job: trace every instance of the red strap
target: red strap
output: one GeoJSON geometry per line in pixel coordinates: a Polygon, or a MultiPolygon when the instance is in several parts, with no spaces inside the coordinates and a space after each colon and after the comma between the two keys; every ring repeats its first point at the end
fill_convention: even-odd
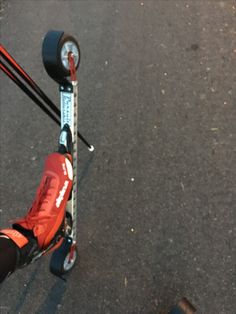
{"type": "Polygon", "coordinates": [[[21,234],[21,233],[14,229],[2,229],[4,230],[0,230],[0,234],[1,233],[7,236],[20,248],[24,247],[28,242],[29,242],[27,238],[21,234]]]}
{"type": "Polygon", "coordinates": [[[70,52],[68,55],[69,63],[70,71],[71,81],[76,81],[76,71],[74,57],[72,53],[70,52]]]}

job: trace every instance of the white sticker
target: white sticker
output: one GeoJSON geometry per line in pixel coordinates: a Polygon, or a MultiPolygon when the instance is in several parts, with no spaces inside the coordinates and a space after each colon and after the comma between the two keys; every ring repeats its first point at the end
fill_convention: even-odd
{"type": "Polygon", "coordinates": [[[72,123],[72,113],[73,115],[72,108],[72,98],[73,94],[72,93],[68,93],[64,92],[62,93],[61,94],[61,123],[62,127],[67,123],[70,127],[72,123]]]}

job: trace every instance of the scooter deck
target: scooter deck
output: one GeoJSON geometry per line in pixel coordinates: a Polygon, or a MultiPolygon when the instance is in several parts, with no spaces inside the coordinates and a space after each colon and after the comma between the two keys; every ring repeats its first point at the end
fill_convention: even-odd
{"type": "Polygon", "coordinates": [[[64,85],[60,85],[60,92],[61,114],[61,129],[63,129],[64,125],[68,124],[70,128],[72,136],[72,152],[73,174],[73,186],[72,190],[71,199],[67,203],[66,210],[70,215],[72,219],[72,230],[71,237],[74,243],[76,242],[77,215],[77,166],[78,160],[77,156],[78,152],[77,143],[78,112],[78,81],[74,81],[70,84],[64,85]]]}

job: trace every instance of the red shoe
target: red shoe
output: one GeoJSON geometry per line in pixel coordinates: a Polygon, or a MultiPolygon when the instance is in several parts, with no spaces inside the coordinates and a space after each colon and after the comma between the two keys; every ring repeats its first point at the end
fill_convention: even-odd
{"type": "Polygon", "coordinates": [[[49,155],[45,163],[45,167],[43,176],[39,188],[38,188],[35,200],[28,214],[23,218],[16,221],[13,226],[19,225],[25,229],[32,230],[34,235],[38,239],[38,244],[41,249],[45,249],[50,243],[59,229],[63,222],[65,217],[65,208],[71,191],[73,178],[73,171],[71,163],[65,156],[58,153],[54,153],[49,155]]]}
{"type": "Polygon", "coordinates": [[[61,230],[64,223],[66,203],[67,203],[72,188],[73,176],[73,169],[71,163],[68,158],[72,159],[70,155],[65,156],[59,153],[52,153],[47,158],[42,179],[36,194],[36,197],[31,208],[26,216],[14,222],[13,227],[15,229],[9,229],[1,230],[1,233],[5,234],[17,244],[17,239],[23,242],[21,244],[21,248],[25,241],[23,236],[21,239],[20,235],[28,235],[28,233],[32,235],[37,239],[37,243],[40,250],[46,249],[59,231],[61,230]]]}

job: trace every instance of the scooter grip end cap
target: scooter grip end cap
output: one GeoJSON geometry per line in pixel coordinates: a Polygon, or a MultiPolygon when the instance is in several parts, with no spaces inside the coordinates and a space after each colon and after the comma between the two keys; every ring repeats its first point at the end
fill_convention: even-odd
{"type": "Polygon", "coordinates": [[[91,152],[93,152],[95,149],[93,145],[91,145],[90,148],[87,149],[91,152]]]}

